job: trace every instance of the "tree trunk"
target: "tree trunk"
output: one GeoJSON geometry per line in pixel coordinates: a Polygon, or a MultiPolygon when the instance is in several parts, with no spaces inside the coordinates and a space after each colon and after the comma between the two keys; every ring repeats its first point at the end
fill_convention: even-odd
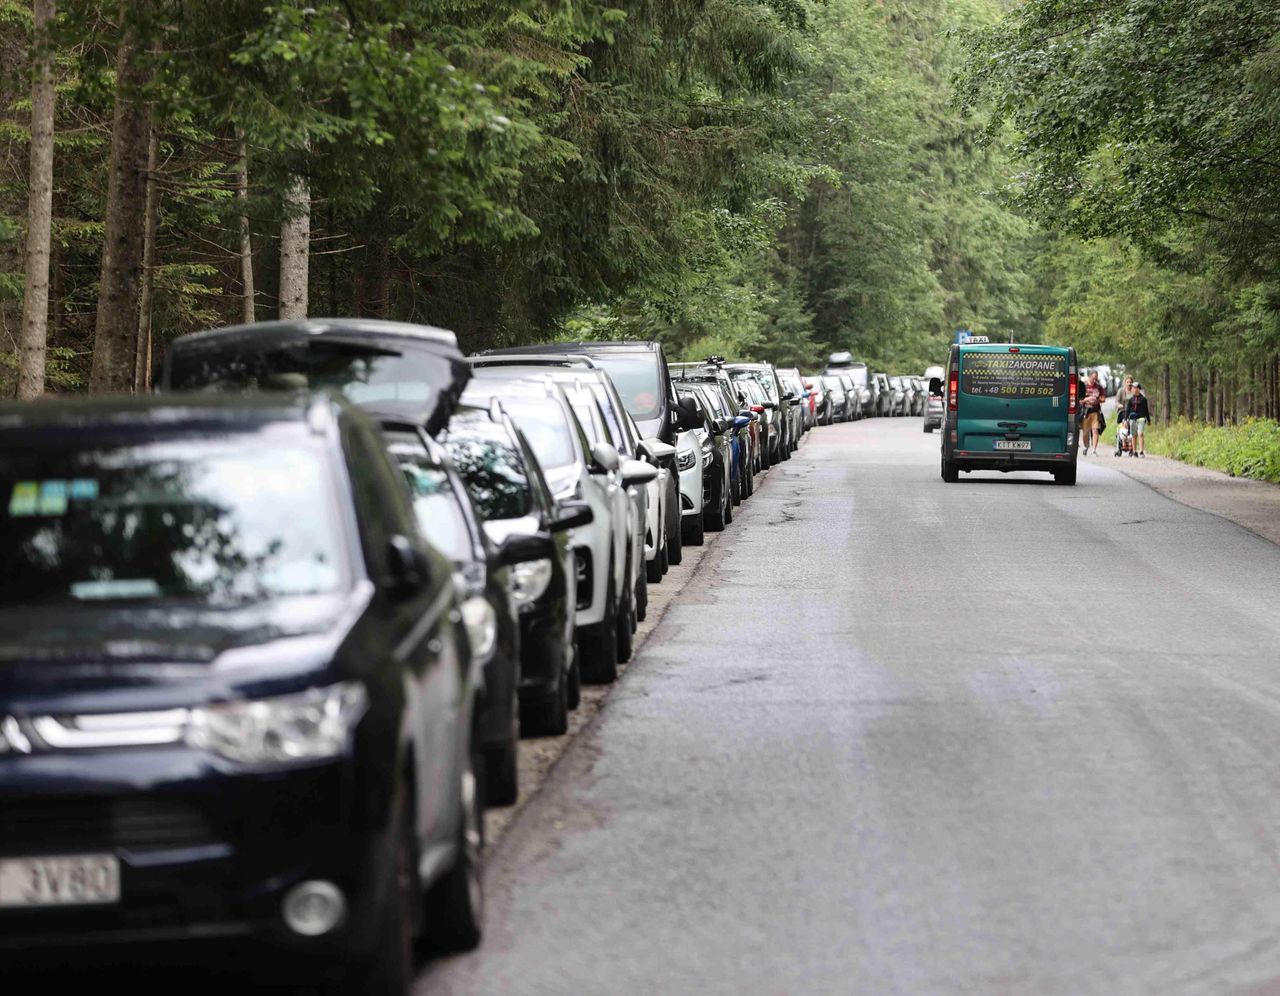
{"type": "Polygon", "coordinates": [[[117,60],[116,92],[104,226],[104,241],[89,388],[91,392],[127,392],[132,385],[138,324],[138,305],[143,256],[147,153],[149,145],[147,105],[139,98],[147,77],[128,4],[121,4],[122,35],[117,60]]]}
{"type": "Polygon", "coordinates": [[[158,168],[159,142],[158,132],[152,120],[148,148],[146,201],[144,220],[144,238],[143,265],[138,316],[138,334],[134,373],[134,393],[145,393],[150,389],[152,365],[152,321],[154,290],[154,276],[159,203],[159,187],[155,175],[158,168]]]}
{"type": "Polygon", "coordinates": [[[1159,408],[1159,417],[1162,425],[1166,426],[1170,423],[1171,401],[1171,384],[1170,367],[1167,362],[1161,365],[1161,398],[1159,408]]]}
{"type": "Polygon", "coordinates": [[[22,324],[18,346],[17,398],[24,400],[36,398],[44,393],[48,330],[55,96],[55,87],[52,68],[51,27],[56,15],[56,0],[35,0],[33,50],[36,54],[33,69],[28,218],[27,222],[25,282],[22,324]]]}
{"type": "Polygon", "coordinates": [[[240,271],[242,286],[242,319],[245,324],[252,323],[256,320],[255,295],[251,227],[247,206],[249,189],[247,145],[242,132],[239,136],[239,158],[237,176],[237,198],[240,209],[240,271]]]}
{"type": "Polygon", "coordinates": [[[1270,363],[1270,406],[1272,419],[1280,418],[1280,359],[1273,358],[1270,363]]]}
{"type": "Polygon", "coordinates": [[[1189,421],[1194,420],[1194,366],[1189,363],[1186,368],[1183,380],[1183,415],[1189,421]]]}
{"type": "Polygon", "coordinates": [[[295,177],[285,194],[284,205],[286,216],[281,228],[280,257],[279,318],[284,319],[304,319],[308,313],[308,289],[311,198],[308,180],[302,177],[295,177]]]}

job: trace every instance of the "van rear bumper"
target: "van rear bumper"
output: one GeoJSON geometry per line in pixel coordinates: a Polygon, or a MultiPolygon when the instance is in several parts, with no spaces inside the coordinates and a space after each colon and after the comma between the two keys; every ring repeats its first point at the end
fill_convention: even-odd
{"type": "Polygon", "coordinates": [[[959,470],[988,470],[1004,472],[1025,471],[1056,471],[1075,463],[1075,453],[1038,453],[1022,454],[1006,452],[999,453],[957,450],[950,455],[959,470]]]}

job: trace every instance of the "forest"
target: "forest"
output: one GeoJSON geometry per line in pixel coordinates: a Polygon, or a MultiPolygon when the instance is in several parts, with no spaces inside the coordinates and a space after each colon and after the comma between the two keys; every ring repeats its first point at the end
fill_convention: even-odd
{"type": "Polygon", "coordinates": [[[167,340],[202,327],[312,314],[387,317],[453,328],[465,350],[556,338],[658,338],[680,359],[719,354],[816,368],[837,348],[896,373],[939,362],[957,329],[1009,340],[1075,344],[1083,361],[1123,363],[1147,380],[1163,413],[1216,422],[1280,414],[1280,4],[1242,0],[751,0],[358,0],[264,3],[247,0],[0,0],[0,396],[146,389],[167,340]]]}

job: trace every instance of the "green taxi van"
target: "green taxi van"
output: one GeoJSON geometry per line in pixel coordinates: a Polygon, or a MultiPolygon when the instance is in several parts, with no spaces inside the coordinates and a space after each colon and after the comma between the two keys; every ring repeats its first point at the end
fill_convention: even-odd
{"type": "Polygon", "coordinates": [[[1078,397],[1077,362],[1074,348],[1042,345],[990,343],[985,337],[972,337],[951,346],[945,384],[930,382],[936,394],[946,387],[941,452],[941,476],[947,483],[957,482],[960,471],[1039,471],[1051,473],[1057,484],[1074,485],[1077,477],[1078,397]]]}

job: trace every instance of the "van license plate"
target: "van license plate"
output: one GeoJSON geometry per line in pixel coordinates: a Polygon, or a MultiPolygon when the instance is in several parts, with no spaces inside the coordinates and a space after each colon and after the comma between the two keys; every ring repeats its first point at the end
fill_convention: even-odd
{"type": "Polygon", "coordinates": [[[1030,440],[995,440],[995,449],[1000,450],[1012,450],[1027,451],[1031,450],[1032,445],[1030,440]]]}
{"type": "Polygon", "coordinates": [[[120,872],[118,859],[112,855],[81,855],[73,856],[39,857],[0,860],[0,908],[20,908],[114,904],[120,902],[120,872]]]}

